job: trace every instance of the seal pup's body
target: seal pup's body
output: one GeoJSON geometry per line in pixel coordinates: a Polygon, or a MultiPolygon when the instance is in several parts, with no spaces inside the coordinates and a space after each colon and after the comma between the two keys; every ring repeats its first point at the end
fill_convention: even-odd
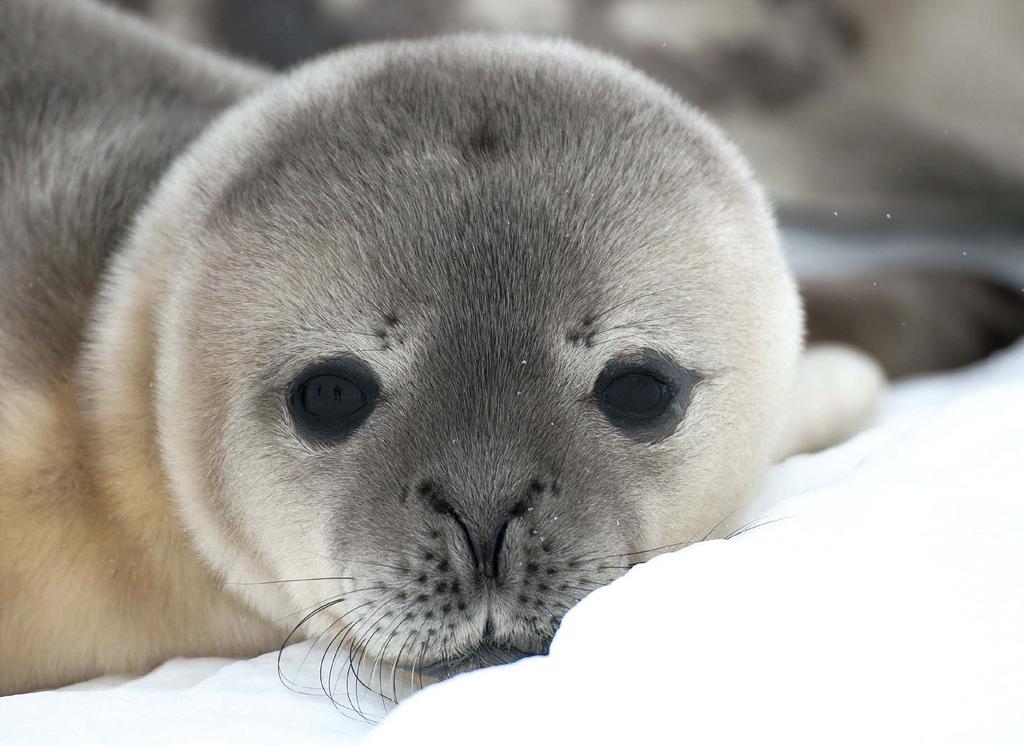
{"type": "Polygon", "coordinates": [[[272,647],[276,637],[236,600],[214,589],[215,580],[189,546],[166,490],[146,417],[149,393],[144,363],[151,341],[138,339],[137,358],[126,359],[122,375],[142,385],[122,387],[118,406],[133,413],[112,415],[82,367],[83,350],[103,277],[133,218],[172,159],[224,108],[265,80],[261,73],[185,47],[100,7],[36,1],[2,3],[0,38],[0,428],[0,693],[59,685],[113,671],[141,671],[175,655],[249,654],[272,647]]]}
{"type": "Polygon", "coordinates": [[[711,535],[745,502],[772,457],[834,441],[863,421],[881,386],[877,368],[850,352],[811,353],[800,366],[801,310],[764,199],[739,156],[708,122],[657,85],[608,58],[566,44],[474,37],[361,49],[323,60],[272,85],[263,73],[171,43],[97,6],[43,0],[3,0],[0,39],[0,264],[0,692],[27,691],[113,672],[141,672],[174,655],[251,655],[277,646],[300,608],[318,609],[309,625],[379,666],[479,665],[490,651],[542,651],[566,607],[643,556],[711,535]],[[832,388],[790,407],[793,386],[809,377],[850,391],[839,408],[829,408],[832,388]]]}

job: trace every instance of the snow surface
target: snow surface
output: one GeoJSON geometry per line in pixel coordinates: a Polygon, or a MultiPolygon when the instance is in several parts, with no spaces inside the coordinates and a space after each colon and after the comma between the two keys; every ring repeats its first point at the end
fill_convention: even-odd
{"type": "MultiPolygon", "coordinates": [[[[279,684],[274,654],[248,661],[176,660],[137,680],[105,679],[68,689],[0,698],[0,744],[110,743],[379,744],[559,743],[1022,744],[1024,734],[1024,343],[976,368],[899,385],[888,394],[876,425],[851,441],[821,454],[796,457],[774,468],[748,517],[760,525],[728,541],[707,542],[654,559],[587,597],[567,615],[548,655],[471,673],[428,688],[403,703],[378,728],[347,718],[322,697],[295,694],[279,684]]],[[[286,651],[293,666],[305,652],[301,644],[286,651]]]]}

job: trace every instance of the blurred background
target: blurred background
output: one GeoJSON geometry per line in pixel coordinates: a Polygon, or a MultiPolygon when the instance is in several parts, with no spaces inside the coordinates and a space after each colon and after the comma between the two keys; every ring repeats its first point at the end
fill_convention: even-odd
{"type": "Polygon", "coordinates": [[[892,349],[914,344],[926,326],[938,339],[951,336],[966,300],[951,295],[945,316],[936,313],[940,303],[915,300],[921,291],[887,276],[889,268],[923,267],[999,277],[1012,293],[1024,292],[1024,0],[112,0],[181,38],[272,68],[285,69],[317,54],[354,44],[465,31],[521,32],[571,38],[623,57],[713,116],[748,156],[777,209],[790,262],[803,281],[809,317],[843,319],[841,339],[865,337],[887,321],[892,349]],[[861,311],[869,304],[884,310],[872,316],[861,311]]]}
{"type": "Polygon", "coordinates": [[[1013,0],[117,0],[167,30],[191,40],[275,68],[285,68],[320,53],[355,43],[470,30],[513,31],[570,37],[621,56],[713,115],[747,154],[786,222],[815,226],[939,225],[947,229],[1024,230],[1024,1],[1013,0]]]}

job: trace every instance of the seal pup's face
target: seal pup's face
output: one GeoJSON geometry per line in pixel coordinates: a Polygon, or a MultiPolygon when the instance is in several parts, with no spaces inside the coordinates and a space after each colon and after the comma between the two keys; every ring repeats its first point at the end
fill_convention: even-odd
{"type": "Polygon", "coordinates": [[[232,587],[268,616],[294,625],[312,612],[304,629],[370,663],[367,684],[392,680],[395,668],[441,673],[545,649],[561,617],[578,599],[658,548],[705,538],[744,501],[767,463],[799,348],[799,307],[763,199],[733,149],[701,118],[654,83],[606,58],[564,44],[472,37],[361,50],[325,59],[297,73],[231,114],[194,148],[161,189],[136,232],[136,243],[167,258],[169,278],[159,308],[158,426],[168,476],[198,547],[228,581],[327,578],[232,587]]]}

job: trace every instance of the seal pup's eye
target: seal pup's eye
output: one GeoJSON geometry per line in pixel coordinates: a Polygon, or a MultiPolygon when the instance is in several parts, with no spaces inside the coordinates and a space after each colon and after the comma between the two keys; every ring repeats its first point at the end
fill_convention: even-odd
{"type": "Polygon", "coordinates": [[[644,350],[628,359],[613,360],[608,363],[596,381],[593,393],[594,400],[610,423],[634,439],[644,442],[655,442],[671,435],[683,418],[691,390],[699,379],[695,373],[680,367],[664,355],[652,350],[644,350]]]}
{"type": "Polygon", "coordinates": [[[288,404],[291,415],[298,429],[305,437],[318,441],[335,441],[346,437],[355,431],[371,413],[379,396],[379,384],[371,369],[359,360],[346,358],[318,363],[304,370],[292,383],[288,404]]]}

